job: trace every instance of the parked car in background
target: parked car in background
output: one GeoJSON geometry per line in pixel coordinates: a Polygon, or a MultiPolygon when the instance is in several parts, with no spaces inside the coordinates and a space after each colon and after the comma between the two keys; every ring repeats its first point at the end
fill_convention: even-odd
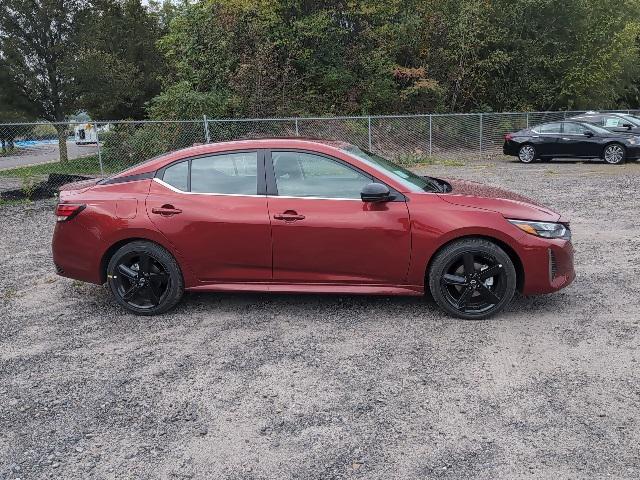
{"type": "Polygon", "coordinates": [[[625,133],[640,134],[640,118],[626,113],[613,113],[585,112],[587,113],[571,117],[569,120],[584,122],[604,128],[610,131],[625,133]]]}
{"type": "Polygon", "coordinates": [[[506,134],[503,149],[505,155],[516,156],[524,163],[530,163],[536,160],[550,161],[554,158],[599,158],[610,164],[621,164],[627,159],[636,159],[640,157],[640,136],[632,135],[625,133],[612,132],[604,128],[583,122],[571,121],[561,121],[542,124],[513,133],[506,134]]]}
{"type": "Polygon", "coordinates": [[[447,313],[467,319],[482,319],[503,310],[517,290],[525,294],[549,293],[565,287],[574,280],[573,251],[568,221],[559,214],[520,195],[477,183],[420,176],[386,159],[346,143],[295,138],[250,140],[211,144],[189,148],[161,156],[105,180],[67,185],[60,193],[53,244],[53,258],[59,275],[97,284],[107,283],[118,302],[133,313],[150,315],[165,312],[179,301],[184,291],[248,291],[401,295],[422,295],[428,291],[447,313]]]}

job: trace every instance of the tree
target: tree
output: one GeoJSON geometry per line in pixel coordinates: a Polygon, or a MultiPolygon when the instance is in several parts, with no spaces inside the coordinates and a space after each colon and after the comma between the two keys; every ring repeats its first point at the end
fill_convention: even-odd
{"type": "Polygon", "coordinates": [[[140,0],[93,0],[89,7],[78,14],[76,34],[72,42],[76,49],[73,67],[73,90],[77,98],[77,102],[95,118],[101,119],[144,118],[146,102],[160,93],[160,79],[164,72],[164,59],[155,45],[164,32],[165,24],[171,16],[174,9],[170,3],[155,6],[151,9],[143,6],[140,0]]]}
{"type": "MultiPolygon", "coordinates": [[[[77,14],[83,5],[81,0],[0,0],[0,70],[5,70],[6,84],[11,92],[8,101],[19,108],[27,115],[53,122],[63,122],[73,103],[74,98],[71,94],[71,82],[67,72],[67,59],[71,51],[69,41],[73,34],[74,22],[77,14]]],[[[55,123],[58,136],[60,161],[67,161],[66,128],[65,124],[55,123]]]]}

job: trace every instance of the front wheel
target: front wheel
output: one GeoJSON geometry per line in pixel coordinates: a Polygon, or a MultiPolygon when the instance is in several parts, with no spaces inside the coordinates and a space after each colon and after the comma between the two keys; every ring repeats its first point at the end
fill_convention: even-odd
{"type": "Polygon", "coordinates": [[[108,284],[118,303],[133,313],[141,315],[153,315],[163,313],[170,309],[177,304],[183,295],[184,285],[181,271],[174,257],[166,250],[155,243],[144,241],[135,241],[121,247],[110,260],[107,269],[107,278],[108,284]]]}
{"type": "Polygon", "coordinates": [[[614,143],[605,147],[603,154],[603,158],[607,163],[612,164],[620,164],[624,163],[625,159],[626,152],[624,146],[614,143]]]}
{"type": "Polygon", "coordinates": [[[438,305],[449,314],[460,318],[474,320],[484,319],[501,311],[512,300],[516,287],[516,272],[510,257],[497,245],[489,241],[481,239],[463,239],[452,243],[437,254],[429,271],[429,285],[432,296],[438,305]]]}
{"type": "Polygon", "coordinates": [[[526,144],[521,146],[518,152],[518,156],[519,160],[523,163],[532,163],[536,158],[536,150],[534,146],[530,144],[526,144]]]}

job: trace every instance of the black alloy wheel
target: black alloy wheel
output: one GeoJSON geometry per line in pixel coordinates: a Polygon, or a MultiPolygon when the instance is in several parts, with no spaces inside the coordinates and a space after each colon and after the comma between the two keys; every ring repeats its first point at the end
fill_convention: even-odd
{"type": "Polygon", "coordinates": [[[110,288],[116,299],[122,306],[135,313],[145,315],[151,315],[165,312],[172,307],[180,300],[183,290],[183,283],[181,274],[176,261],[165,249],[153,243],[137,241],[126,245],[117,251],[111,259],[107,271],[107,277],[110,288]]]}
{"type": "Polygon", "coordinates": [[[434,260],[430,273],[429,281],[431,293],[438,304],[446,311],[458,317],[468,319],[479,319],[486,318],[500,311],[511,299],[515,291],[516,279],[515,269],[509,256],[498,246],[488,241],[480,239],[464,239],[447,246],[434,260]]]}

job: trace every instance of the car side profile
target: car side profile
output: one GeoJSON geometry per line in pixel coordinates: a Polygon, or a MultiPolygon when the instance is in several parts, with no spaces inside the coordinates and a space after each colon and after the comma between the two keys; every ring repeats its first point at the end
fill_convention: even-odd
{"type": "Polygon", "coordinates": [[[583,122],[571,121],[560,121],[547,123],[524,129],[514,133],[506,133],[503,149],[505,155],[517,156],[522,163],[531,163],[537,160],[549,161],[555,158],[581,158],[586,159],[599,158],[610,164],[621,164],[630,159],[636,159],[640,157],[640,136],[632,135],[610,131],[601,127],[583,122]]]}
{"type": "Polygon", "coordinates": [[[419,176],[384,158],[343,142],[297,139],[259,139],[196,146],[160,156],[107,179],[68,184],[61,192],[52,244],[55,267],[60,275],[95,284],[107,284],[118,302],[133,313],[148,315],[164,313],[178,303],[184,291],[243,291],[401,295],[422,295],[428,292],[448,314],[468,319],[481,319],[497,313],[507,305],[517,289],[525,295],[549,293],[567,286],[574,279],[573,252],[568,221],[557,213],[517,194],[472,182],[419,176]]]}
{"type": "Polygon", "coordinates": [[[605,113],[597,112],[586,112],[586,113],[569,118],[575,121],[592,124],[614,132],[635,134],[636,135],[640,135],[640,118],[630,114],[626,113],[609,112],[605,113]]]}

